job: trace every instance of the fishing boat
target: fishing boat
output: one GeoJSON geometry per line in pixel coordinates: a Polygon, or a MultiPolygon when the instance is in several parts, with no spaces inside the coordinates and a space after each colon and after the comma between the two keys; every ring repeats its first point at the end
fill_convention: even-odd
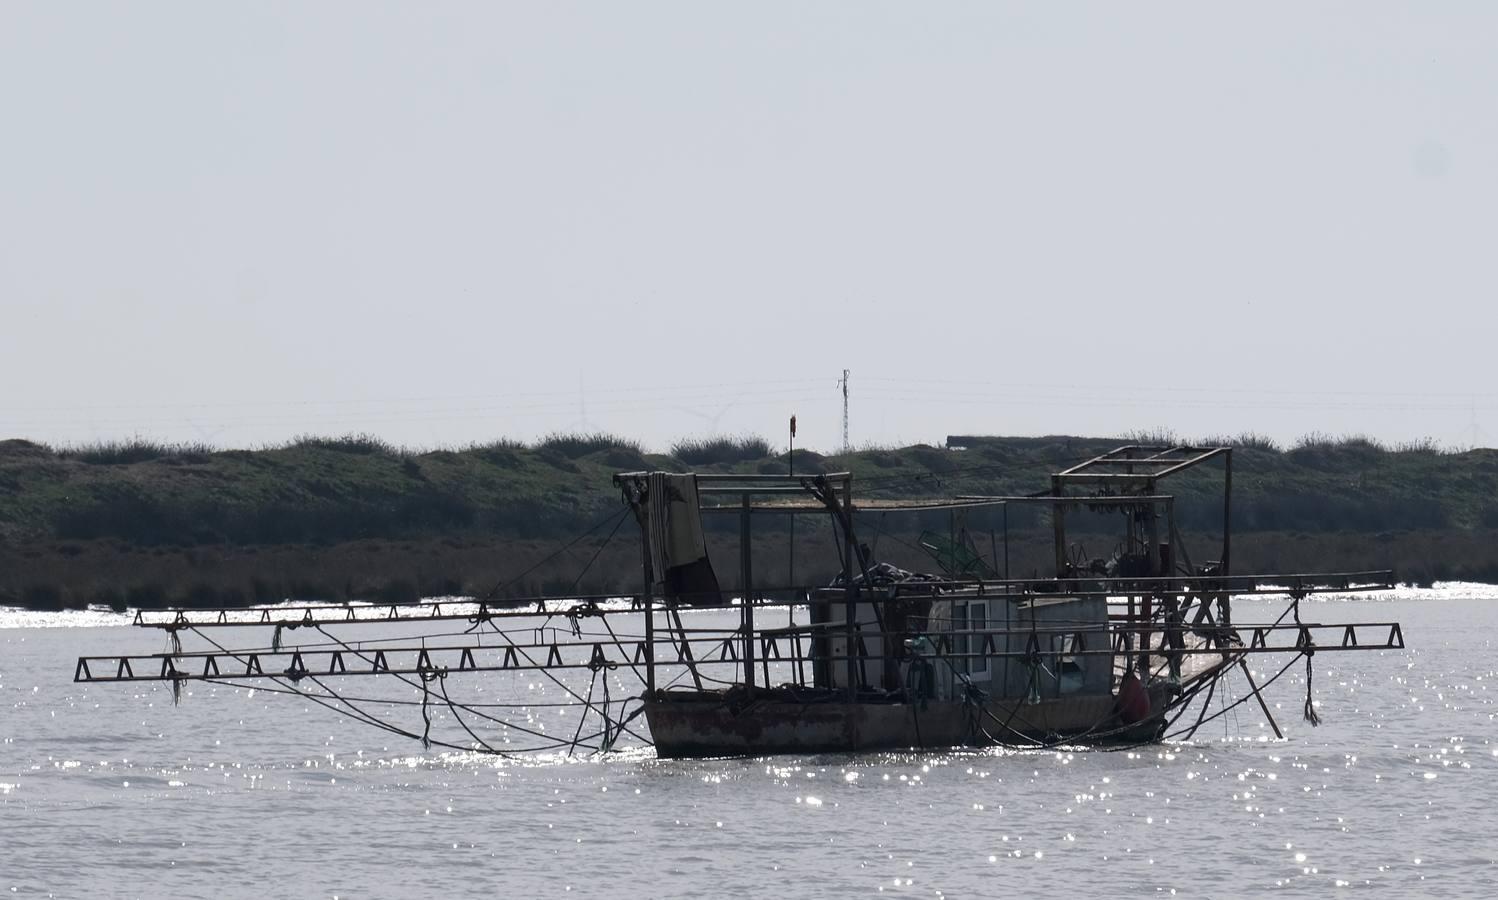
{"type": "Polygon", "coordinates": [[[1301,659],[1307,672],[1304,717],[1317,722],[1309,678],[1316,653],[1402,649],[1405,641],[1397,622],[1330,624],[1305,620],[1301,601],[1316,594],[1376,591],[1394,586],[1392,571],[1242,575],[1231,571],[1232,448],[1127,445],[1054,473],[1048,489],[1025,495],[883,500],[857,497],[851,473],[775,474],[624,472],[613,477],[624,505],[618,518],[638,525],[642,560],[639,592],[626,598],[590,595],[512,599],[442,598],[415,604],[312,604],[250,610],[184,609],[136,613],[135,625],[168,631],[173,646],[159,655],[80,656],[74,674],[79,682],[167,681],[178,695],[184,682],[268,681],[395,732],[456,749],[509,753],[525,749],[611,749],[630,738],[665,758],[947,748],[961,746],[1126,746],[1190,737],[1211,717],[1210,702],[1226,674],[1241,673],[1247,688],[1233,705],[1255,700],[1277,738],[1283,736],[1262,691],[1301,659]],[[755,587],[752,551],[757,520],[825,516],[836,536],[838,574],[828,585],[755,587]],[[493,714],[492,706],[453,699],[448,683],[503,675],[546,678],[578,707],[582,718],[570,742],[493,714]],[[986,559],[956,522],[1013,508],[1038,509],[1052,531],[1054,571],[1012,578],[993,539],[986,559]],[[872,521],[902,515],[951,520],[950,535],[922,534],[935,572],[916,572],[879,561],[863,533],[872,521]],[[1208,559],[1194,559],[1177,521],[1180,502],[1164,488],[1190,471],[1197,482],[1220,473],[1221,532],[1208,559]],[[349,698],[337,685],[362,675],[398,680],[419,693],[423,727],[395,724],[349,698]],[[737,590],[722,588],[704,522],[715,515],[738,518],[737,590]],[[1101,521],[1116,529],[1111,553],[1090,558],[1069,535],[1069,524],[1085,519],[1092,540],[1101,521]],[[1243,598],[1269,599],[1280,613],[1270,621],[1235,623],[1234,605],[1243,598]],[[270,628],[270,645],[227,646],[214,630],[270,628]],[[456,637],[414,636],[411,625],[456,620],[468,624],[456,637]],[[445,711],[464,733],[447,739],[431,736],[432,706],[445,711]],[[1283,662],[1261,685],[1248,663],[1265,654],[1283,662]],[[385,637],[355,640],[342,635],[373,626],[385,637]],[[317,642],[291,643],[298,628],[316,632],[317,642]],[[548,739],[519,748],[516,733],[548,739]],[[627,679],[629,688],[616,698],[609,686],[627,679]],[[196,636],[205,646],[184,648],[183,636],[196,636]]]}

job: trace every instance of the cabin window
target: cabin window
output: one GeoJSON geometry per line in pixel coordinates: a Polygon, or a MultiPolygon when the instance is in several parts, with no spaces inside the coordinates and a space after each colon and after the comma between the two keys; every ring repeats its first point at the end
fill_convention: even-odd
{"type": "Polygon", "coordinates": [[[1056,673],[1059,693],[1064,694],[1080,691],[1083,686],[1082,656],[1077,655],[1086,648],[1085,636],[1081,633],[1069,634],[1053,636],[1053,669],[1056,673]]]}
{"type": "Polygon", "coordinates": [[[956,661],[955,670],[972,676],[986,678],[990,673],[989,660],[985,652],[986,636],[982,633],[989,627],[987,600],[955,604],[953,626],[954,636],[953,647],[959,657],[956,661]],[[962,654],[985,654],[980,656],[966,656],[962,654]]]}

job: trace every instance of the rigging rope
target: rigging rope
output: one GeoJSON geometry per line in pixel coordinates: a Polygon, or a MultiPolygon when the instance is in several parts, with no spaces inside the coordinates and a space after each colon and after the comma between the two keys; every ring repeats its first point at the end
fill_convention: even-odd
{"type": "MultiPolygon", "coordinates": [[[[475,750],[430,737],[430,719],[429,710],[430,690],[424,683],[439,678],[435,671],[431,674],[423,672],[419,683],[397,673],[390,673],[400,681],[422,692],[421,704],[425,731],[419,735],[388,723],[358,706],[356,702],[329,688],[314,676],[299,673],[298,678],[307,677],[325,692],[325,696],[342,704],[356,720],[408,738],[420,740],[427,749],[434,745],[456,750],[475,750]]],[[[465,730],[472,733],[456,711],[459,707],[472,714],[506,728],[511,728],[538,738],[551,739],[550,735],[478,711],[470,707],[454,703],[447,696],[443,682],[444,698],[465,730]]],[[[284,685],[289,693],[295,694],[336,712],[342,711],[316,695],[292,685],[284,685]]],[[[365,661],[369,661],[369,657],[359,650],[338,639],[318,625],[319,632],[365,661]]],[[[568,746],[570,742],[553,739],[552,744],[524,749],[529,752],[548,750],[568,746]]],[[[230,657],[242,660],[239,656],[200,631],[194,629],[206,640],[230,657]]],[[[475,735],[484,752],[503,756],[507,755],[484,742],[475,735]]],[[[358,702],[400,704],[404,701],[387,701],[361,698],[358,702]]],[[[592,733],[581,740],[592,741],[599,733],[592,733]]],[[[284,684],[277,676],[267,676],[277,684],[284,684]]],[[[574,745],[597,749],[578,740],[574,745]]]]}
{"type": "Polygon", "coordinates": [[[537,569],[555,559],[589,536],[602,527],[612,522],[617,518],[621,519],[630,513],[630,509],[626,507],[599,520],[566,544],[510,579],[496,584],[482,599],[486,601],[493,599],[503,590],[508,588],[537,569]]]}
{"type": "Polygon", "coordinates": [[[1296,625],[1300,628],[1299,637],[1305,659],[1306,681],[1306,696],[1303,708],[1304,720],[1314,727],[1319,726],[1321,718],[1314,708],[1313,695],[1313,669],[1312,658],[1315,653],[1315,645],[1311,638],[1309,630],[1303,626],[1300,616],[1300,601],[1302,596],[1300,592],[1292,593],[1292,608],[1296,625]]]}

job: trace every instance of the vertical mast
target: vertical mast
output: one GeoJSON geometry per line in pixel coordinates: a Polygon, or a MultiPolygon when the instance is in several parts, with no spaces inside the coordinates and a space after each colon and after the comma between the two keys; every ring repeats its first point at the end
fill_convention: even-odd
{"type": "Polygon", "coordinates": [[[849,421],[849,370],[845,368],[842,372],[840,383],[843,399],[842,436],[842,453],[847,456],[851,451],[849,421]]]}
{"type": "MultiPolygon", "coordinates": [[[[860,668],[855,656],[856,615],[858,596],[858,590],[854,583],[854,555],[856,551],[852,529],[852,509],[851,476],[844,481],[843,499],[843,527],[845,547],[844,558],[845,610],[844,628],[846,657],[847,697],[849,702],[856,702],[860,668]]],[[[829,485],[829,492],[833,490],[829,485]]]]}
{"type": "Polygon", "coordinates": [[[743,632],[743,659],[744,685],[752,690],[755,685],[754,662],[754,609],[752,593],[751,520],[751,495],[745,492],[741,497],[740,529],[741,559],[741,594],[741,628],[743,632]]]}

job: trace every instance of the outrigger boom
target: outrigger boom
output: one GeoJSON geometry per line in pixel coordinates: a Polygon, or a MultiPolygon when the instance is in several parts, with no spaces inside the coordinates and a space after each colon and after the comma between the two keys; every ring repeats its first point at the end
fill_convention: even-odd
{"type": "Polygon", "coordinates": [[[614,479],[642,534],[642,590],[631,596],[584,595],[497,600],[443,599],[414,604],[311,604],[258,609],[182,609],[136,612],[134,625],[168,631],[174,648],[161,654],[79,657],[74,673],[77,682],[235,682],[270,680],[298,693],[317,684],[321,697],[366,715],[325,681],[360,676],[396,677],[422,690],[422,707],[439,702],[450,709],[471,740],[443,745],[514,753],[471,728],[462,717],[480,715],[507,736],[509,725],[447,695],[448,677],[543,672],[601,724],[594,745],[575,737],[572,746],[610,747],[642,712],[658,756],[710,756],[988,745],[1021,746],[1134,744],[1194,733],[1208,714],[1205,701],[1193,725],[1171,728],[1205,690],[1208,701],[1229,669],[1242,671],[1267,720],[1281,734],[1245,661],[1260,654],[1289,655],[1289,664],[1320,652],[1404,648],[1398,623],[1328,624],[1302,621],[1300,601],[1311,594],[1375,591],[1394,586],[1391,571],[1246,575],[1231,574],[1231,448],[1127,446],[1052,475],[1050,492],[1016,497],[966,496],[940,500],[855,502],[849,473],[804,476],[630,472],[614,479]],[[1050,513],[1057,567],[1050,578],[996,577],[997,562],[933,538],[928,547],[946,572],[927,577],[879,563],[858,537],[859,514],[950,510],[954,516],[1012,504],[1040,505],[1050,513]],[[832,585],[795,590],[790,625],[765,626],[767,608],[785,608],[786,592],[755,590],[750,549],[756,516],[827,514],[841,545],[840,574],[832,585]],[[1193,564],[1176,522],[1176,497],[1159,491],[1160,480],[1217,459],[1224,470],[1222,541],[1218,559],[1193,564]],[[702,515],[739,516],[739,597],[724,597],[702,538],[702,515]],[[1067,519],[1085,510],[1124,518],[1123,541],[1109,559],[1085,559],[1067,542],[1067,519]],[[449,621],[470,624],[455,640],[381,637],[354,642],[334,637],[329,630],[449,621]],[[1234,597],[1284,597],[1283,612],[1272,623],[1234,624],[1234,597]],[[271,646],[230,649],[211,636],[216,630],[274,627],[271,646]],[[640,690],[623,700],[608,699],[608,678],[635,676],[640,690]],[[317,632],[318,644],[281,646],[303,628],[317,632]],[[588,696],[560,679],[585,673],[591,677],[588,696]],[[204,639],[207,649],[181,650],[184,633],[204,639]],[[602,676],[606,699],[594,702],[591,687],[602,676]],[[704,625],[697,607],[718,609],[704,625]],[[810,621],[793,624],[799,608],[810,621]]]}

